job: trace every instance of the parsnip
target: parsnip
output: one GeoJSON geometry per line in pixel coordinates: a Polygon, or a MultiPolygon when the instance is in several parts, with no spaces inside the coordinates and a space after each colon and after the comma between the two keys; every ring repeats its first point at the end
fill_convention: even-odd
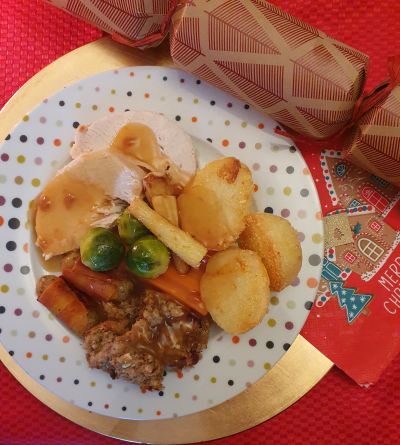
{"type": "Polygon", "coordinates": [[[172,224],[177,227],[179,226],[177,203],[176,197],[171,195],[161,195],[159,196],[154,196],[151,201],[154,210],[166,219],[172,224]]]}
{"type": "Polygon", "coordinates": [[[143,224],[173,252],[179,256],[184,261],[191,266],[195,268],[199,266],[201,261],[207,253],[207,249],[200,243],[194,239],[187,233],[169,222],[169,221],[152,209],[140,198],[135,196],[127,210],[143,224]]]}
{"type": "MultiPolygon", "coordinates": [[[[154,196],[151,201],[154,210],[169,221],[169,222],[178,227],[179,227],[179,222],[177,204],[176,196],[170,195],[162,195],[158,196],[154,196]]],[[[177,254],[173,253],[172,256],[175,266],[177,270],[180,274],[187,274],[190,268],[177,254]]]]}
{"type": "Polygon", "coordinates": [[[153,197],[163,195],[179,195],[182,191],[182,187],[177,184],[173,184],[170,179],[165,176],[161,176],[155,172],[151,172],[146,175],[143,180],[143,185],[146,198],[151,204],[153,197]]]}

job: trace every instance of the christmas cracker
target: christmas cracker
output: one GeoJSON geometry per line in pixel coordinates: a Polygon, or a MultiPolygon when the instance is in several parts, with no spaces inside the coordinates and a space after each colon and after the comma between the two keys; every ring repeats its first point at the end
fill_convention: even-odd
{"type": "Polygon", "coordinates": [[[400,188],[400,86],[396,86],[388,96],[383,101],[363,115],[354,127],[349,133],[345,146],[347,159],[368,171],[390,182],[400,188]]]}
{"type": "MultiPolygon", "coordinates": [[[[313,139],[325,140],[341,132],[350,122],[356,105],[362,94],[367,73],[368,56],[359,51],[333,39],[322,32],[263,0],[134,0],[122,3],[117,0],[53,0],[52,3],[112,34],[115,39],[134,46],[141,47],[157,44],[170,32],[171,57],[178,67],[245,101],[254,108],[268,115],[297,134],[313,139]]],[[[349,160],[395,184],[400,186],[400,107],[399,90],[395,88],[381,104],[375,106],[356,123],[346,136],[345,148],[349,160]]]]}

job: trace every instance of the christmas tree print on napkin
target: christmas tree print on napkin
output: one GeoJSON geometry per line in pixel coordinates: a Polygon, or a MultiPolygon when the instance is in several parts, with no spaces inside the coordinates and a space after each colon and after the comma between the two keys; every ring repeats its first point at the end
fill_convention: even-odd
{"type": "Polygon", "coordinates": [[[329,282],[329,287],[331,295],[338,297],[338,302],[341,308],[345,308],[346,310],[347,319],[349,324],[353,322],[357,316],[361,313],[372,297],[371,295],[361,294],[356,294],[356,289],[352,288],[345,288],[343,282],[338,281],[336,282],[329,282]]]}

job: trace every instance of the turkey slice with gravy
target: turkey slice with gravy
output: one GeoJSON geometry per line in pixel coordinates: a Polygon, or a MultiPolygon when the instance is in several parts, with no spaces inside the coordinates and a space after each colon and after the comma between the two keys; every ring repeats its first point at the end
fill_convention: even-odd
{"type": "Polygon", "coordinates": [[[158,113],[147,111],[131,111],[123,113],[111,115],[98,120],[87,126],[81,125],[76,133],[75,142],[70,151],[71,157],[74,159],[84,153],[108,149],[131,157],[136,160],[137,164],[145,168],[146,170],[168,175],[174,183],[185,186],[196,171],[196,159],[191,138],[176,124],[158,113]]]}
{"type": "Polygon", "coordinates": [[[69,163],[54,176],[45,187],[38,199],[37,204],[36,222],[37,244],[41,249],[46,259],[76,249],[81,238],[91,226],[106,226],[111,225],[134,196],[141,194],[144,171],[128,158],[114,154],[107,150],[85,153],[69,163]]]}

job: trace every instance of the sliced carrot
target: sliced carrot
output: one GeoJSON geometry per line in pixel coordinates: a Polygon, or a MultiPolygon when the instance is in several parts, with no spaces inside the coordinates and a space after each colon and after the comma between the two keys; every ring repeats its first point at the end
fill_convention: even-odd
{"type": "Polygon", "coordinates": [[[159,277],[151,279],[142,279],[142,281],[162,291],[176,299],[179,302],[201,315],[205,315],[208,313],[206,308],[200,297],[200,279],[204,272],[204,269],[191,269],[186,275],[179,274],[174,266],[171,263],[167,271],[159,277]]]}
{"type": "Polygon", "coordinates": [[[184,274],[180,274],[175,267],[171,264],[166,272],[162,276],[170,281],[174,282],[194,293],[200,293],[200,279],[204,273],[204,269],[196,269],[192,268],[188,273],[184,274]]]}

